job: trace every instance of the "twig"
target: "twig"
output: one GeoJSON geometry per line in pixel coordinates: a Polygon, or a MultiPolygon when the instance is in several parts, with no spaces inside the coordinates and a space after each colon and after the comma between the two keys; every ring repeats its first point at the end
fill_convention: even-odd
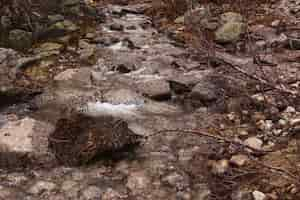
{"type": "Polygon", "coordinates": [[[248,145],[240,142],[236,141],[223,137],[215,135],[199,130],[184,130],[177,129],[173,130],[163,130],[159,131],[147,136],[147,138],[152,137],[158,135],[169,133],[179,133],[177,132],[192,134],[211,138],[215,140],[222,141],[226,143],[235,144],[233,145],[244,147],[245,149],[249,149],[256,153],[263,154],[273,152],[273,150],[259,150],[248,145]]]}
{"type": "Polygon", "coordinates": [[[244,70],[239,66],[226,61],[222,59],[222,61],[231,67],[235,70],[252,79],[258,81],[263,84],[279,91],[285,93],[292,95],[294,95],[298,94],[297,92],[286,88],[281,84],[281,87],[279,86],[274,85],[259,77],[255,75],[251,74],[250,74],[244,70]]]}

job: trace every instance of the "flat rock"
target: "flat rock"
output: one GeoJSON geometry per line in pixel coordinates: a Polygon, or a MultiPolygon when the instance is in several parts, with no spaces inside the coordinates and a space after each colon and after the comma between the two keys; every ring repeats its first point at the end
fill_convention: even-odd
{"type": "Polygon", "coordinates": [[[26,162],[30,163],[34,161],[42,163],[50,161],[54,158],[52,154],[48,151],[48,137],[53,130],[54,127],[49,124],[43,122],[37,121],[31,118],[25,118],[20,120],[15,121],[11,121],[4,125],[0,130],[0,153],[1,157],[0,162],[0,167],[14,167],[14,165],[17,167],[26,163],[21,162],[26,162]]]}
{"type": "Polygon", "coordinates": [[[150,98],[157,99],[157,100],[170,98],[171,94],[171,91],[169,83],[166,80],[162,79],[151,79],[149,80],[145,80],[138,82],[138,90],[142,93],[150,97],[150,98]]]}

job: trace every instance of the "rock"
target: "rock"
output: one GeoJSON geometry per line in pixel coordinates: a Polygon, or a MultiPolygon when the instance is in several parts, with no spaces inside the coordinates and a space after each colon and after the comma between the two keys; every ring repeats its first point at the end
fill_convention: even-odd
{"type": "Polygon", "coordinates": [[[79,50],[76,52],[78,52],[80,56],[79,57],[81,61],[91,64],[93,64],[97,61],[94,59],[93,58],[96,48],[96,46],[95,44],[91,44],[84,40],[80,40],[79,43],[79,50]]]}
{"type": "Polygon", "coordinates": [[[221,175],[225,173],[229,170],[229,161],[225,159],[220,160],[216,161],[212,161],[208,164],[211,166],[211,172],[216,175],[221,175]]]}
{"type": "Polygon", "coordinates": [[[82,87],[91,85],[91,70],[88,68],[77,68],[75,69],[68,69],[60,73],[54,77],[54,80],[56,84],[66,87],[66,86],[77,87],[82,87]]]}
{"type": "Polygon", "coordinates": [[[110,29],[114,31],[123,31],[124,30],[124,26],[122,24],[114,23],[110,25],[110,29]]]}
{"type": "Polygon", "coordinates": [[[53,161],[53,155],[49,152],[48,147],[48,138],[54,127],[49,124],[43,123],[30,118],[23,118],[25,119],[14,121],[10,121],[0,129],[0,139],[1,149],[0,153],[1,155],[0,166],[3,167],[18,167],[26,163],[31,164],[34,162],[37,162],[34,164],[43,163],[48,163],[53,161]]]}
{"type": "Polygon", "coordinates": [[[150,79],[148,80],[144,80],[137,82],[138,86],[137,86],[139,91],[144,94],[150,97],[151,98],[158,100],[162,100],[169,99],[171,96],[171,91],[169,83],[166,80],[162,79],[150,79]]]}
{"type": "Polygon", "coordinates": [[[247,139],[244,141],[244,144],[254,149],[258,150],[262,150],[263,141],[259,139],[256,137],[251,137],[247,139]]]}
{"type": "Polygon", "coordinates": [[[38,47],[39,48],[34,49],[34,53],[39,55],[41,57],[48,57],[54,55],[59,55],[60,51],[63,49],[63,45],[61,44],[51,42],[47,42],[42,44],[38,47]]]}
{"type": "Polygon", "coordinates": [[[209,81],[205,80],[203,80],[193,87],[191,92],[190,94],[190,98],[193,100],[199,101],[202,103],[206,104],[206,105],[215,101],[218,99],[218,92],[216,86],[209,81]]]}
{"type": "Polygon", "coordinates": [[[150,177],[148,177],[144,171],[139,171],[135,172],[132,172],[128,177],[126,185],[133,193],[138,193],[142,191],[140,190],[144,190],[150,187],[151,181],[150,177]]]}
{"type": "Polygon", "coordinates": [[[245,33],[246,27],[245,29],[246,25],[244,23],[236,22],[229,22],[217,29],[217,30],[215,33],[215,38],[217,42],[222,43],[226,43],[235,42],[239,40],[241,35],[245,33]]]}
{"type": "Polygon", "coordinates": [[[129,89],[119,89],[117,90],[112,90],[104,94],[103,97],[104,101],[107,102],[114,104],[134,104],[139,105],[144,103],[145,102],[145,98],[141,95],[134,91],[129,89]]]}
{"type": "Polygon", "coordinates": [[[49,27],[43,34],[43,35],[47,35],[47,37],[55,37],[64,36],[66,34],[74,32],[80,29],[79,28],[79,27],[71,21],[69,20],[63,20],[65,21],[61,21],[57,22],[49,27]]]}
{"type": "Polygon", "coordinates": [[[244,21],[244,20],[241,14],[233,12],[225,12],[227,13],[223,13],[220,17],[222,25],[223,24],[225,24],[229,22],[235,22],[240,23],[244,21]]]}
{"type": "Polygon", "coordinates": [[[31,46],[33,42],[33,37],[31,32],[29,32],[22,30],[18,29],[14,29],[9,32],[9,45],[13,48],[17,50],[25,50],[31,47],[31,46]]]}
{"type": "Polygon", "coordinates": [[[59,14],[55,15],[48,15],[48,18],[49,24],[55,24],[56,23],[64,20],[64,16],[59,14]]]}
{"type": "Polygon", "coordinates": [[[267,198],[267,196],[263,193],[259,191],[253,191],[252,193],[254,200],[266,200],[267,198]]]}
{"type": "Polygon", "coordinates": [[[65,0],[63,1],[62,2],[63,6],[72,6],[76,5],[80,3],[80,0],[65,0]]]}
{"type": "Polygon", "coordinates": [[[12,19],[11,21],[10,17],[3,15],[2,17],[1,15],[0,22],[0,26],[5,30],[9,30],[12,26],[12,19]]]}
{"type": "Polygon", "coordinates": [[[183,24],[185,19],[184,16],[181,16],[177,17],[174,21],[174,23],[179,24],[183,24]]]}
{"type": "Polygon", "coordinates": [[[163,178],[163,181],[170,185],[170,186],[175,187],[178,189],[184,190],[183,189],[188,186],[188,183],[183,176],[175,172],[172,173],[163,178]]]}
{"type": "Polygon", "coordinates": [[[89,186],[89,187],[85,189],[82,193],[82,197],[83,196],[85,200],[91,200],[102,199],[101,197],[103,192],[102,191],[101,189],[95,186],[89,186]]]}
{"type": "Polygon", "coordinates": [[[230,162],[231,163],[234,165],[238,166],[239,167],[244,166],[248,161],[249,160],[247,156],[242,154],[237,154],[239,155],[235,155],[231,157],[230,162]]]}
{"type": "Polygon", "coordinates": [[[238,191],[234,191],[231,196],[232,200],[253,200],[252,193],[246,190],[236,190],[238,191]]]}
{"type": "Polygon", "coordinates": [[[288,35],[288,40],[290,48],[294,50],[300,50],[300,34],[297,32],[293,33],[292,33],[288,35]]]}
{"type": "Polygon", "coordinates": [[[196,187],[196,193],[194,198],[192,199],[199,200],[208,200],[210,199],[212,194],[211,190],[210,190],[208,185],[204,184],[198,184],[196,187]]]}
{"type": "Polygon", "coordinates": [[[43,192],[50,192],[52,191],[57,187],[55,183],[43,181],[39,181],[37,182],[32,186],[31,187],[28,192],[31,194],[36,195],[41,194],[43,192]]]}
{"type": "Polygon", "coordinates": [[[18,60],[20,59],[20,55],[15,51],[11,49],[0,48],[0,95],[1,101],[0,106],[6,102],[4,101],[10,101],[9,97],[18,93],[18,92],[13,85],[14,80],[15,82],[16,76],[16,71],[14,70],[17,64],[18,64],[18,60]]]}

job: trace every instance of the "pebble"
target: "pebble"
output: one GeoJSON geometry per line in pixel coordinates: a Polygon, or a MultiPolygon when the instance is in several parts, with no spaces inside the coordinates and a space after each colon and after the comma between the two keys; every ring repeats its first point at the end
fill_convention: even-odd
{"type": "Polygon", "coordinates": [[[239,155],[235,155],[231,157],[230,162],[232,164],[240,167],[245,165],[249,159],[248,158],[247,156],[242,154],[237,154],[239,155]]]}
{"type": "Polygon", "coordinates": [[[244,141],[244,144],[252,148],[257,150],[261,150],[262,148],[263,143],[262,140],[261,140],[256,137],[251,137],[247,139],[244,141]]]}
{"type": "Polygon", "coordinates": [[[29,189],[29,193],[34,194],[39,194],[45,191],[49,191],[48,192],[52,191],[56,188],[56,184],[55,184],[51,182],[43,181],[39,181],[36,183],[29,189]]]}
{"type": "Polygon", "coordinates": [[[220,175],[226,173],[229,169],[229,161],[225,159],[221,159],[223,160],[213,161],[212,160],[211,165],[212,169],[211,169],[213,174],[220,175]]]}
{"type": "Polygon", "coordinates": [[[140,172],[134,172],[129,175],[126,186],[133,191],[140,190],[148,188],[151,182],[149,177],[142,171],[138,171],[140,172]]]}
{"type": "Polygon", "coordinates": [[[101,189],[95,186],[89,186],[89,187],[85,189],[82,193],[82,196],[87,200],[97,199],[101,199],[102,192],[101,189]]]}
{"type": "Polygon", "coordinates": [[[267,198],[267,196],[263,193],[259,191],[253,191],[252,193],[254,200],[266,200],[267,198]]]}

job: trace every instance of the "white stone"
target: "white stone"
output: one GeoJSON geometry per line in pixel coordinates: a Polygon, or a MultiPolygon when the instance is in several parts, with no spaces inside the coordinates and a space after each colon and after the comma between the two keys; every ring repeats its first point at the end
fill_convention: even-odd
{"type": "Polygon", "coordinates": [[[239,155],[235,155],[231,157],[230,162],[231,163],[237,166],[241,166],[245,165],[248,160],[249,160],[247,156],[242,154],[237,154],[239,155]]]}
{"type": "Polygon", "coordinates": [[[253,191],[252,193],[254,200],[266,200],[267,196],[263,193],[259,191],[253,191]]]}
{"type": "Polygon", "coordinates": [[[15,121],[11,121],[4,125],[0,130],[0,141],[1,147],[0,151],[3,152],[30,153],[32,152],[41,153],[46,153],[48,146],[48,136],[54,127],[48,124],[34,120],[34,119],[26,117],[26,118],[19,120],[15,121]]]}
{"type": "Polygon", "coordinates": [[[262,140],[261,140],[256,137],[251,137],[247,139],[244,141],[244,144],[252,148],[257,150],[261,150],[262,148],[263,143],[262,140]]]}
{"type": "Polygon", "coordinates": [[[29,189],[29,193],[34,194],[38,194],[44,191],[52,191],[56,188],[56,184],[52,183],[53,182],[40,181],[35,184],[29,189]]]}
{"type": "Polygon", "coordinates": [[[138,171],[140,172],[134,172],[129,175],[126,186],[133,191],[138,190],[140,190],[148,188],[150,183],[151,183],[150,178],[142,171],[138,171]]]}

